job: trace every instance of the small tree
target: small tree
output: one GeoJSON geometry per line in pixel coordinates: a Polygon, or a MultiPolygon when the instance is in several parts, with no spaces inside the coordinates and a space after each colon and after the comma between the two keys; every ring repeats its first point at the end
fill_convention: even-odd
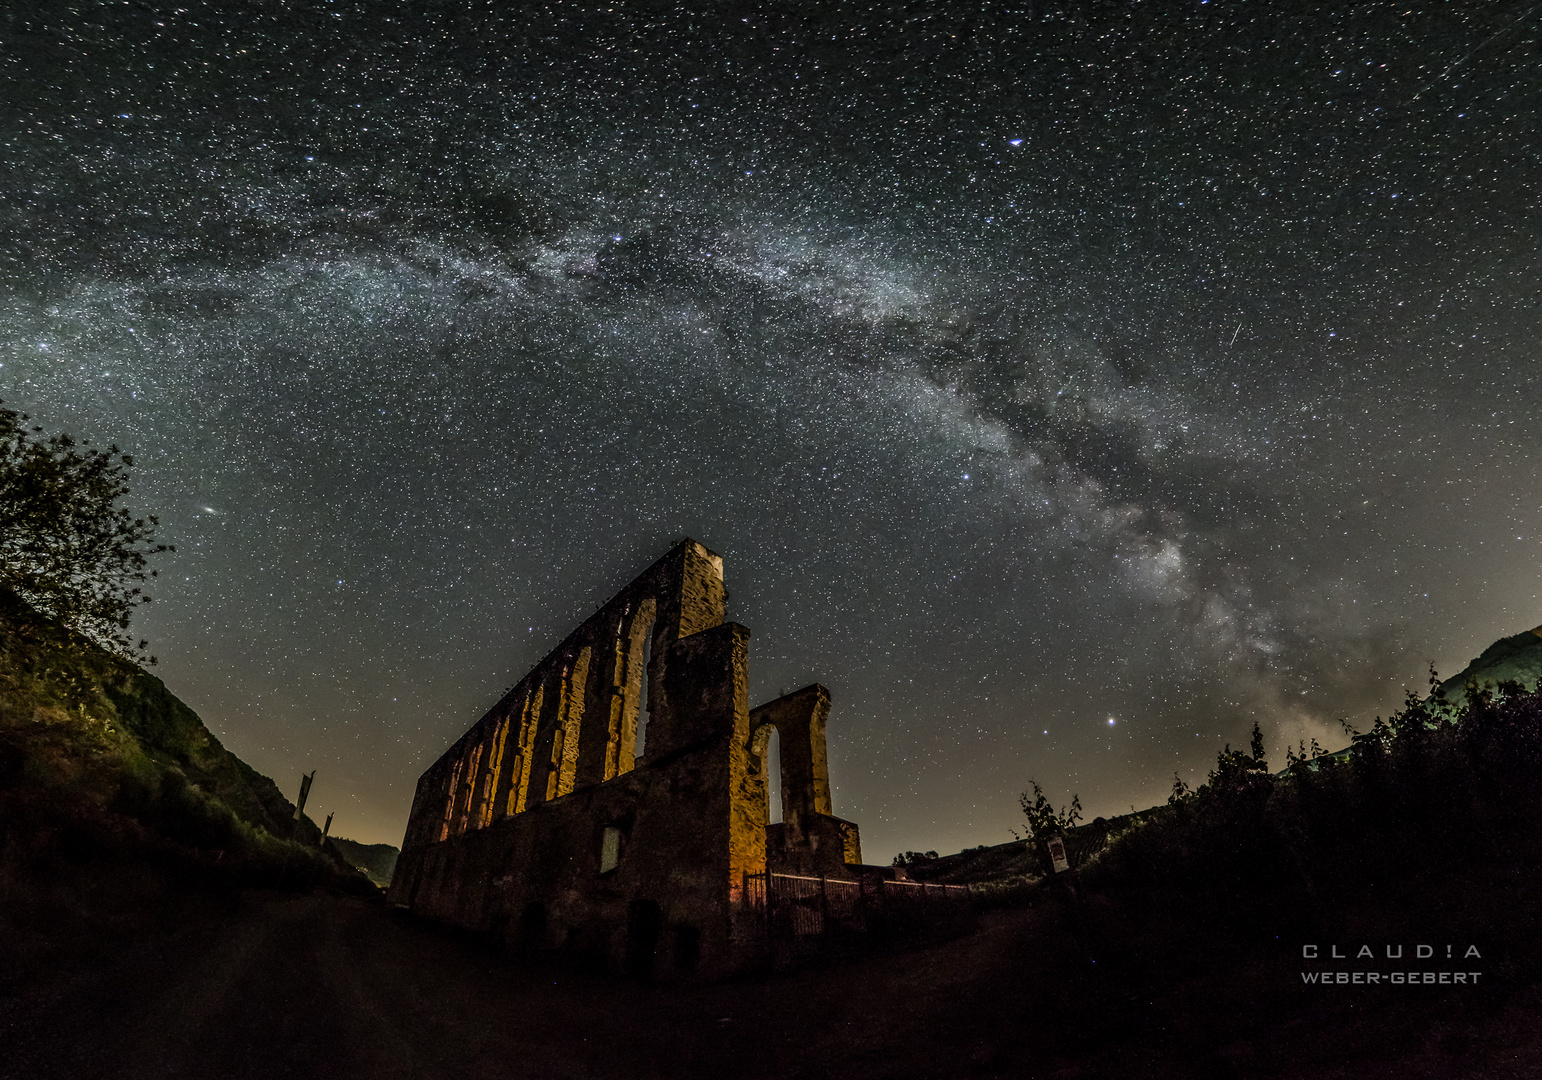
{"type": "Polygon", "coordinates": [[[1260,726],[1256,721],[1252,730],[1250,744],[1250,754],[1258,769],[1267,770],[1268,766],[1265,757],[1265,751],[1263,738],[1260,726]]]}
{"type": "Polygon", "coordinates": [[[1175,770],[1173,786],[1168,799],[1168,805],[1173,806],[1181,804],[1192,797],[1193,793],[1189,786],[1175,770]]]}
{"type": "Polygon", "coordinates": [[[147,568],[147,557],[173,549],[153,540],[159,522],[153,515],[138,519],[117,503],[129,490],[127,478],[133,459],[112,446],[100,451],[65,434],[44,437],[41,427],[27,427],[28,416],[0,406],[0,585],[13,591],[33,607],[127,658],[145,659],[146,640],[135,643],[127,631],[134,606],[150,601],[141,586],[156,572],[147,568]]]}
{"type": "Polygon", "coordinates": [[[1268,777],[1268,764],[1264,756],[1263,737],[1259,725],[1255,722],[1252,730],[1249,753],[1231,749],[1229,742],[1218,755],[1216,768],[1209,774],[1208,783],[1212,788],[1229,788],[1248,785],[1252,779],[1261,776],[1268,777]]]}
{"type": "Polygon", "coordinates": [[[1034,794],[1031,802],[1026,792],[1020,795],[1020,805],[1027,820],[1026,837],[1030,848],[1046,873],[1050,872],[1049,858],[1045,845],[1049,838],[1056,835],[1065,836],[1081,819],[1082,811],[1078,795],[1074,794],[1070,805],[1057,811],[1044,794],[1042,788],[1036,781],[1029,780],[1034,794]]]}

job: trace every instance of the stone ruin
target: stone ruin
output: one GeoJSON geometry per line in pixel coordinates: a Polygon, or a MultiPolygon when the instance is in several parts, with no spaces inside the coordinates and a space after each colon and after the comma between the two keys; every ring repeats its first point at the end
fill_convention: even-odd
{"type": "Polygon", "coordinates": [[[830,694],[817,683],[751,710],[747,700],[748,629],[726,621],[722,559],[690,539],[676,546],[575,630],[425,772],[419,782],[389,897],[422,916],[488,934],[519,953],[561,952],[603,967],[654,977],[714,978],[767,963],[780,927],[806,938],[837,927],[839,908],[851,928],[896,872],[887,867],[863,867],[857,825],[832,815],[825,736],[830,694]],[[783,821],[768,823],[768,742],[774,729],[779,737],[783,821]],[[775,918],[774,904],[783,895],[800,910],[775,918]]]}

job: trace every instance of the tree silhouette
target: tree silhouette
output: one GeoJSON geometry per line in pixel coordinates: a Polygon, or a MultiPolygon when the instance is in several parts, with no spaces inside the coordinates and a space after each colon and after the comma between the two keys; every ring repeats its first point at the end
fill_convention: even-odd
{"type": "Polygon", "coordinates": [[[153,539],[159,523],[154,516],[135,518],[118,501],[129,492],[128,473],[133,459],[113,445],[102,451],[64,434],[45,436],[41,428],[27,425],[28,416],[0,406],[0,585],[59,622],[129,659],[156,661],[144,653],[147,641],[135,642],[128,632],[133,607],[149,601],[141,586],[156,573],[147,567],[147,557],[173,549],[153,539]]]}

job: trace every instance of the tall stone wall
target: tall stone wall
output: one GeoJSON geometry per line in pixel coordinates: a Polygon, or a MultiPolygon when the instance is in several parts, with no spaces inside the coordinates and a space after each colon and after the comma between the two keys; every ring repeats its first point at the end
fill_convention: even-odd
{"type": "Polygon", "coordinates": [[[855,826],[831,816],[824,738],[829,693],[816,685],[750,712],[747,703],[748,629],[724,621],[722,560],[691,540],[677,545],[571,634],[421,776],[390,897],[428,917],[491,934],[519,950],[561,950],[611,966],[659,975],[716,976],[752,964],[764,941],[743,903],[744,882],[771,867],[837,873],[860,858],[855,826]],[[773,726],[782,734],[784,819],[768,853],[766,741],[773,726]]]}

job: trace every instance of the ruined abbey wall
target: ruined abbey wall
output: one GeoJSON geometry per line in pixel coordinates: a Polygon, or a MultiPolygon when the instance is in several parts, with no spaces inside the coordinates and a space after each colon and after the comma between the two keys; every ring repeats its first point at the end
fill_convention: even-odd
{"type": "Polygon", "coordinates": [[[767,870],[848,875],[847,864],[861,862],[856,826],[832,817],[823,733],[829,693],[815,685],[750,711],[747,704],[749,630],[725,621],[722,561],[697,543],[680,543],[571,634],[421,776],[391,891],[392,899],[434,919],[492,934],[518,950],[562,950],[611,967],[712,977],[752,963],[760,929],[744,901],[746,880],[767,870]],[[766,745],[775,727],[781,748],[784,823],[767,829],[766,745]],[[646,722],[642,755],[637,754],[639,724],[646,722]]]}

